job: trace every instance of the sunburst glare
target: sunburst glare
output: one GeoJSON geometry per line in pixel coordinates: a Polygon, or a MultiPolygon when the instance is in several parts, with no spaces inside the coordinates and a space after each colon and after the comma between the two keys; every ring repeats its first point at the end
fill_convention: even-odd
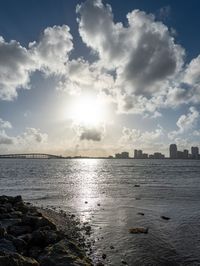
{"type": "Polygon", "coordinates": [[[74,123],[83,124],[81,125],[90,126],[95,126],[103,122],[105,118],[105,106],[103,102],[98,98],[94,98],[96,97],[85,95],[87,96],[82,96],[75,100],[73,102],[70,107],[69,114],[70,119],[72,119],[74,123]]]}

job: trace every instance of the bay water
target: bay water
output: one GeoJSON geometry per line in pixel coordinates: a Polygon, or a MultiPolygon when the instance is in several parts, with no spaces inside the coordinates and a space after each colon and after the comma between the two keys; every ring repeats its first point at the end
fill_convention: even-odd
{"type": "Polygon", "coordinates": [[[142,266],[151,265],[200,265],[200,161],[192,160],[166,160],[104,159],[0,159],[0,195],[22,195],[25,200],[37,205],[47,207],[51,206],[57,209],[73,213],[83,221],[88,222],[92,227],[92,239],[95,240],[92,257],[94,261],[104,253],[107,255],[104,265],[122,265],[122,260],[130,265],[142,266]],[[129,234],[129,228],[144,227],[149,229],[147,234],[129,234]],[[160,216],[168,216],[170,220],[165,220],[160,216]]]}

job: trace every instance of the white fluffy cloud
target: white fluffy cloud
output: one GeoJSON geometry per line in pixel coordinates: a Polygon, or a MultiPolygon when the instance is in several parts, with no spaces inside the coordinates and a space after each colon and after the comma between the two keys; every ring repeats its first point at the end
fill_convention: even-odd
{"type": "Polygon", "coordinates": [[[156,142],[160,143],[161,140],[164,135],[164,131],[162,127],[158,126],[154,131],[147,131],[141,132],[140,130],[136,129],[132,129],[125,127],[123,128],[122,132],[122,136],[120,140],[121,143],[132,143],[133,145],[137,145],[137,147],[148,147],[152,146],[156,144],[156,142]]]}
{"type": "Polygon", "coordinates": [[[9,145],[14,144],[14,142],[13,138],[10,137],[6,134],[5,130],[0,130],[0,145],[9,145]]]}
{"type": "Polygon", "coordinates": [[[29,44],[29,49],[32,55],[33,60],[39,65],[37,67],[43,70],[48,73],[62,74],[65,73],[65,66],[67,63],[69,58],[69,54],[73,48],[72,37],[69,31],[71,29],[66,25],[61,26],[57,26],[49,27],[45,29],[43,34],[38,42],[34,42],[29,44]]]}
{"type": "Polygon", "coordinates": [[[181,46],[175,43],[174,35],[168,27],[155,19],[154,15],[143,12],[139,10],[134,10],[126,15],[128,22],[126,26],[119,22],[115,23],[111,6],[107,4],[104,5],[101,0],[88,0],[77,6],[77,12],[79,15],[79,31],[83,41],[89,47],[96,53],[99,59],[98,64],[104,69],[114,71],[114,82],[111,89],[105,91],[107,96],[112,96],[112,100],[118,104],[118,111],[121,112],[153,114],[152,117],[157,117],[159,109],[178,106],[189,103],[198,104],[200,100],[200,56],[192,60],[188,65],[184,66],[184,59],[185,51],[181,46]]]}
{"type": "Polygon", "coordinates": [[[57,82],[58,88],[73,94],[85,89],[94,90],[103,94],[118,106],[118,112],[143,113],[152,117],[158,117],[162,108],[174,107],[184,104],[198,104],[200,100],[200,56],[192,60],[188,65],[184,65],[185,50],[175,42],[174,36],[164,23],[157,21],[154,15],[138,10],[134,10],[127,14],[127,25],[114,21],[114,16],[110,5],[102,3],[102,0],[87,0],[77,6],[79,29],[80,35],[83,41],[96,55],[93,62],[88,62],[86,58],[71,59],[70,54],[74,47],[73,38],[67,25],[49,27],[44,30],[39,40],[29,44],[28,48],[23,47],[16,41],[7,42],[0,36],[0,99],[11,100],[16,97],[19,89],[31,87],[31,73],[38,70],[48,75],[53,75],[57,82]]]}
{"type": "Polygon", "coordinates": [[[80,15],[79,24],[79,31],[83,41],[97,53],[103,67],[110,69],[115,69],[117,74],[115,85],[126,91],[127,94],[146,95],[151,95],[151,93],[159,90],[162,83],[167,79],[173,76],[182,69],[184,51],[181,46],[175,44],[174,39],[171,35],[167,27],[162,22],[156,22],[154,15],[148,15],[144,12],[137,10],[133,11],[127,15],[128,22],[128,26],[124,27],[121,23],[114,23],[112,11],[110,5],[103,5],[101,0],[93,1],[89,0],[78,6],[77,11],[80,15]]]}
{"type": "Polygon", "coordinates": [[[38,150],[42,151],[40,150],[47,144],[48,136],[46,133],[42,133],[39,129],[33,128],[26,128],[26,129],[22,134],[15,137],[11,137],[7,134],[6,129],[10,127],[10,123],[6,121],[8,123],[6,127],[4,122],[4,126],[0,131],[0,139],[1,151],[8,152],[17,152],[18,150],[21,152],[25,151],[26,152],[30,151],[33,152],[37,152],[38,150]]]}
{"type": "Polygon", "coordinates": [[[17,96],[18,89],[22,89],[29,88],[30,84],[30,79],[31,75],[34,71],[38,70],[42,71],[47,74],[66,75],[66,65],[68,61],[68,57],[70,52],[73,48],[72,37],[69,31],[69,27],[65,25],[61,26],[49,27],[45,29],[38,42],[34,42],[29,44],[29,48],[22,47],[17,41],[13,41],[7,42],[0,36],[0,99],[7,100],[11,100],[17,96]]]}
{"type": "Polygon", "coordinates": [[[0,118],[0,145],[8,145],[13,144],[13,139],[6,134],[5,130],[11,128],[12,128],[12,126],[10,122],[8,121],[6,121],[0,118]]]}
{"type": "Polygon", "coordinates": [[[177,121],[176,126],[177,124],[178,130],[173,131],[168,134],[168,135],[170,139],[174,139],[176,136],[184,133],[190,131],[188,130],[193,130],[197,124],[199,117],[200,114],[199,114],[198,110],[194,107],[190,107],[189,110],[190,111],[186,114],[181,115],[177,121]]]}
{"type": "Polygon", "coordinates": [[[11,128],[12,128],[12,126],[10,122],[8,121],[6,121],[0,118],[0,129],[11,128]]]}
{"type": "Polygon", "coordinates": [[[25,132],[21,135],[16,138],[16,140],[17,144],[27,146],[31,145],[30,146],[33,147],[32,145],[37,144],[45,143],[47,141],[48,137],[49,136],[45,133],[41,133],[39,129],[33,128],[27,128],[25,132]]]}
{"type": "Polygon", "coordinates": [[[11,100],[17,96],[17,90],[21,88],[27,88],[30,80],[30,73],[34,68],[34,63],[30,55],[29,51],[25,48],[21,46],[18,42],[13,40],[7,43],[0,35],[0,99],[7,100],[11,100]]]}

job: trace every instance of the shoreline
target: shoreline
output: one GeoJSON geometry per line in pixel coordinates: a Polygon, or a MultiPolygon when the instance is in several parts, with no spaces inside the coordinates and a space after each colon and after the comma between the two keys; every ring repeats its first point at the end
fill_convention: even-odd
{"type": "MultiPolygon", "coordinates": [[[[91,243],[85,240],[91,233],[91,227],[86,223],[82,223],[73,215],[61,211],[59,213],[53,210],[44,208],[36,207],[29,203],[23,201],[21,196],[12,197],[3,195],[4,196],[0,196],[0,266],[62,266],[66,265],[83,266],[89,266],[93,265],[92,260],[90,259],[88,254],[92,254],[91,243]]],[[[100,261],[96,265],[102,266],[104,264],[100,261]]]]}

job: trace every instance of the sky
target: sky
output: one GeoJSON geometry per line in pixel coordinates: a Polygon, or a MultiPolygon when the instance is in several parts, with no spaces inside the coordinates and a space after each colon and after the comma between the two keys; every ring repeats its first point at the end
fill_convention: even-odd
{"type": "Polygon", "coordinates": [[[181,151],[200,144],[200,40],[199,33],[200,21],[198,12],[200,5],[199,0],[183,1],[161,0],[157,1],[141,0],[130,1],[100,0],[42,0],[0,0],[1,7],[0,12],[0,154],[10,153],[37,152],[59,154],[66,156],[106,156],[127,150],[132,157],[134,149],[141,149],[146,153],[161,152],[168,156],[169,143],[176,143],[181,151]]]}

